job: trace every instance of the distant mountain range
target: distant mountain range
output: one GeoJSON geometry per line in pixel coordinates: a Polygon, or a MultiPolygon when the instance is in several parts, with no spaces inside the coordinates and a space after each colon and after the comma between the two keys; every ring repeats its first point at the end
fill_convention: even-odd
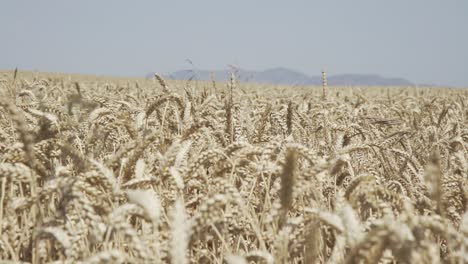
{"type": "MultiPolygon", "coordinates": [[[[283,85],[321,85],[321,75],[313,76],[309,76],[300,72],[285,68],[273,68],[262,71],[253,71],[240,69],[235,72],[238,80],[242,82],[265,83],[283,85]]],[[[415,84],[403,78],[389,78],[374,74],[341,74],[339,75],[331,75],[327,76],[328,85],[345,86],[403,86],[411,86],[415,84]]],[[[164,76],[169,79],[180,80],[186,80],[190,79],[199,80],[210,80],[210,76],[213,74],[216,81],[227,81],[230,77],[231,70],[219,70],[215,71],[201,70],[180,70],[164,76]]],[[[146,76],[149,77],[153,77],[152,72],[146,76]]]]}

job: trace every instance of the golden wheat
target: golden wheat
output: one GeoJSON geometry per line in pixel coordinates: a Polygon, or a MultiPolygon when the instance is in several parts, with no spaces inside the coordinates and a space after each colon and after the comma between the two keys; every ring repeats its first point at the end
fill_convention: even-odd
{"type": "Polygon", "coordinates": [[[468,93],[465,89],[401,87],[328,87],[324,70],[322,87],[287,87],[238,83],[235,73],[225,86],[215,82],[167,81],[155,74],[156,80],[126,80],[24,73],[16,71],[1,75],[0,128],[0,259],[6,263],[365,263],[468,263],[468,93]]]}

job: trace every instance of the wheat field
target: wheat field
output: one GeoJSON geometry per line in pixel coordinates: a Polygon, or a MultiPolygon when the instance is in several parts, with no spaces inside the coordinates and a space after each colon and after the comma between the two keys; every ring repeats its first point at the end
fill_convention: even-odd
{"type": "Polygon", "coordinates": [[[293,87],[238,83],[234,75],[230,82],[166,81],[157,75],[153,80],[36,74],[16,71],[1,73],[0,79],[0,257],[3,263],[195,263],[468,263],[468,215],[466,211],[468,192],[468,90],[462,89],[409,87],[326,87],[326,97],[322,87],[293,87]]]}

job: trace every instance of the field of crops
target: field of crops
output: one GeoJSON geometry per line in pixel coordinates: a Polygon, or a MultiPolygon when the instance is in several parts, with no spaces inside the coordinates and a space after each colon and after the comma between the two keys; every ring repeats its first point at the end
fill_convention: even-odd
{"type": "Polygon", "coordinates": [[[159,77],[152,80],[116,79],[5,72],[0,79],[0,259],[14,263],[229,263],[468,263],[468,152],[468,89],[401,87],[327,87],[325,97],[321,87],[285,87],[238,83],[234,77],[227,83],[192,81],[165,81],[159,77]]]}

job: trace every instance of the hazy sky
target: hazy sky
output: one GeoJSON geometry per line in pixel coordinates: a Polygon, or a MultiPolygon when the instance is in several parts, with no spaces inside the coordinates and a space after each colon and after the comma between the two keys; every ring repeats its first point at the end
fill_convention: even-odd
{"type": "Polygon", "coordinates": [[[82,1],[44,0],[40,1],[0,0],[0,69],[20,69],[129,76],[142,76],[151,71],[167,73],[175,70],[193,68],[185,59],[190,59],[197,69],[224,69],[230,64],[253,70],[262,70],[273,67],[287,67],[312,75],[320,74],[321,67],[326,67],[329,75],[345,73],[375,73],[390,77],[404,77],[414,82],[460,86],[468,86],[468,0],[370,0],[272,1],[246,0],[226,1],[218,0],[178,1],[144,1],[102,0],[82,1]]]}

